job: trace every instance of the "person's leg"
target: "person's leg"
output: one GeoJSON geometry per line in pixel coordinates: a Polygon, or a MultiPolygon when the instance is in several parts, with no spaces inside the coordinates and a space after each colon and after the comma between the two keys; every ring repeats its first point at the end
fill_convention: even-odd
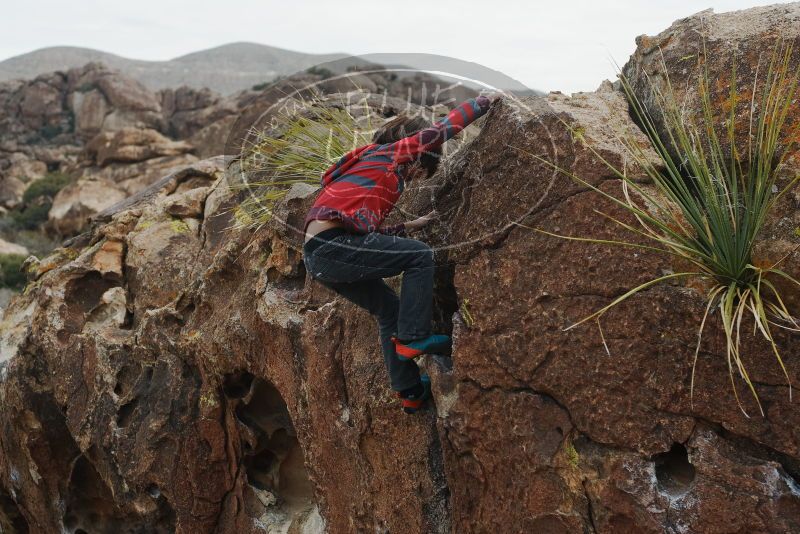
{"type": "Polygon", "coordinates": [[[377,319],[381,344],[385,363],[390,379],[391,388],[396,391],[401,391],[411,388],[420,384],[420,376],[418,367],[414,361],[401,361],[396,354],[392,336],[396,335],[399,306],[399,299],[393,290],[381,279],[348,283],[319,281],[323,284],[357,305],[365,309],[377,319]]]}
{"type": "Polygon", "coordinates": [[[351,283],[367,280],[375,280],[403,274],[397,330],[397,337],[403,340],[419,339],[430,335],[431,329],[433,283],[435,267],[432,249],[426,244],[417,240],[375,233],[365,235],[351,234],[337,238],[318,248],[306,261],[313,278],[322,282],[351,283]]]}

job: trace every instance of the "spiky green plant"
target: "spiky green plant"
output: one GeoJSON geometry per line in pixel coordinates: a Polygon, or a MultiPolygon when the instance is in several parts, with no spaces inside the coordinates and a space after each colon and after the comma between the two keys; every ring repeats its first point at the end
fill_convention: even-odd
{"type": "MultiPolygon", "coordinates": [[[[707,288],[705,313],[700,324],[692,369],[690,399],[693,394],[695,368],[705,326],[710,313],[718,312],[725,333],[728,369],[737,405],[749,417],[740,401],[733,378],[733,365],[749,388],[763,417],[763,409],[741,357],[741,341],[744,317],[751,316],[754,329],[770,344],[788,382],[791,401],[791,382],[773,335],[773,326],[800,332],[797,321],[788,310],[773,280],[780,277],[799,287],[800,283],[778,267],[782,260],[768,267],[754,266],[753,249],[767,216],[777,199],[797,183],[798,177],[779,191],[776,170],[794,148],[796,136],[782,136],[790,108],[798,96],[798,73],[790,67],[791,46],[777,45],[773,52],[761,91],[756,118],[756,85],[751,99],[746,154],[737,149],[736,110],[740,95],[736,83],[735,57],[733,63],[729,98],[730,110],[723,136],[716,132],[707,64],[700,63],[699,85],[700,117],[690,116],[678,102],[668,76],[663,55],[661,60],[665,81],[664,91],[650,82],[655,105],[663,118],[665,133],[660,133],[650,112],[636,96],[629,81],[620,72],[620,80],[633,114],[663,162],[663,166],[653,162],[632,135],[621,134],[620,139],[629,155],[654,183],[661,195],[657,197],[638,184],[622,169],[618,169],[587,143],[588,148],[621,179],[623,194],[621,199],[605,192],[581,178],[537,155],[531,155],[600,194],[633,215],[638,224],[629,224],[604,213],[597,213],[652,243],[648,245],[629,242],[557,235],[567,239],[634,247],[666,253],[693,266],[689,270],[660,276],[631,289],[602,308],[568,328],[599,318],[609,310],[642,290],[667,280],[695,277],[701,279],[707,288]]],[[[566,125],[575,136],[577,130],[566,125]]]]}
{"type": "Polygon", "coordinates": [[[372,115],[365,103],[363,112],[354,113],[346,106],[334,106],[319,102],[306,103],[301,112],[288,108],[275,114],[269,128],[265,130],[252,131],[250,137],[254,140],[244,149],[240,167],[246,178],[243,183],[232,187],[247,190],[247,194],[234,210],[234,228],[257,228],[267,223],[271,218],[276,202],[283,198],[294,184],[301,183],[319,185],[321,174],[346,153],[359,146],[368,144],[372,129],[372,115]]]}

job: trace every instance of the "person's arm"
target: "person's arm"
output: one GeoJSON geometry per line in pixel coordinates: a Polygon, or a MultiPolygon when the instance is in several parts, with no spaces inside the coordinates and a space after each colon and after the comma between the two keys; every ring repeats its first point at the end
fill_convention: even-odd
{"type": "Polygon", "coordinates": [[[448,116],[428,128],[395,142],[391,147],[395,150],[395,163],[404,163],[418,158],[420,154],[434,149],[440,146],[447,140],[458,134],[471,123],[483,115],[489,110],[492,100],[482,95],[475,98],[465,101],[451,111],[448,116]]]}
{"type": "Polygon", "coordinates": [[[377,229],[378,232],[383,234],[390,235],[394,235],[402,237],[406,236],[406,223],[399,223],[394,225],[382,226],[377,229]]]}
{"type": "Polygon", "coordinates": [[[428,225],[431,221],[439,215],[435,210],[423,216],[411,221],[378,228],[378,232],[390,235],[396,235],[402,237],[406,236],[408,232],[412,232],[420,229],[428,225]]]}

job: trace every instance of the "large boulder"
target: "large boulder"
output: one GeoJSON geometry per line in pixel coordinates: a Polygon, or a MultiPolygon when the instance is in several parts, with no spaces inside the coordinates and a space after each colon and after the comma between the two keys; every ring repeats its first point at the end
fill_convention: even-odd
{"type": "Polygon", "coordinates": [[[4,159],[0,158],[0,206],[7,208],[12,208],[20,204],[24,191],[29,183],[45,176],[48,169],[46,163],[30,157],[24,153],[15,151],[7,155],[4,159]]]}
{"type": "Polygon", "coordinates": [[[90,135],[102,130],[106,117],[110,111],[110,105],[100,90],[95,88],[80,88],[70,94],[69,101],[70,110],[72,108],[75,118],[75,131],[82,135],[90,135]]]}
{"type": "Polygon", "coordinates": [[[173,141],[153,129],[140,129],[127,127],[113,132],[103,132],[92,139],[86,146],[86,150],[90,159],[98,165],[102,167],[114,162],[123,163],[135,163],[158,157],[179,155],[192,151],[192,145],[182,141],[173,141]]]}
{"type": "Polygon", "coordinates": [[[73,235],[85,228],[91,216],[127,197],[126,191],[107,179],[80,179],[75,182],[66,186],[57,193],[48,214],[48,226],[54,232],[63,236],[73,235]]]}
{"type": "Polygon", "coordinates": [[[28,249],[24,246],[1,239],[0,240],[0,255],[18,255],[27,256],[29,253],[28,249]]]}
{"type": "Polygon", "coordinates": [[[83,161],[72,170],[81,178],[58,193],[54,200],[48,216],[48,230],[63,236],[76,234],[84,229],[92,216],[128,196],[139,192],[170,172],[174,168],[184,166],[198,160],[192,153],[193,147],[184,141],[173,141],[154,130],[127,127],[120,130],[100,133],[87,143],[83,161]]]}
{"type": "Polygon", "coordinates": [[[198,90],[186,87],[182,87],[175,90],[164,90],[160,92],[162,109],[165,117],[169,124],[170,134],[179,139],[186,139],[208,126],[227,117],[235,116],[237,112],[237,107],[234,99],[230,98],[223,99],[217,94],[208,89],[198,90]]]}
{"type": "Polygon", "coordinates": [[[233,114],[218,120],[201,129],[193,134],[187,141],[195,148],[197,155],[202,158],[207,158],[216,155],[225,153],[231,130],[237,120],[237,116],[233,114]]]}
{"type": "Polygon", "coordinates": [[[98,63],[90,63],[83,67],[39,76],[32,81],[1,84],[0,95],[0,120],[3,124],[0,140],[14,139],[37,145],[57,145],[82,142],[102,131],[120,129],[124,127],[151,128],[166,130],[166,125],[157,96],[133,80],[98,63]]]}
{"type": "MultiPolygon", "coordinates": [[[[544,150],[563,167],[608,192],[620,196],[619,181],[560,124],[569,123],[608,160],[621,167],[625,160],[603,108],[622,96],[599,92],[593,95],[553,96],[530,103],[534,113],[526,117],[510,109],[498,109],[464,158],[469,158],[454,179],[458,192],[479,188],[482,194],[470,194],[468,208],[461,204],[447,241],[467,243],[462,256],[451,255],[455,270],[449,306],[467,311],[469,320],[456,320],[453,370],[434,377],[448,474],[454,522],[468,532],[483,528],[531,532],[576,532],[594,527],[599,531],[667,532],[678,523],[689,532],[717,532],[716,503],[728,498],[728,519],[746,531],[790,532],[799,521],[794,465],[799,451],[788,420],[791,403],[780,378],[780,368],[766,343],[746,342],[750,375],[760,384],[759,393],[772,407],[766,417],[755,422],[738,411],[729,382],[720,325],[715,320],[706,333],[703,356],[698,361],[693,406],[688,393],[694,348],[704,303],[702,294],[681,285],[663,285],[631,298],[596,323],[564,330],[634,286],[677,268],[666,256],[550,237],[531,228],[572,236],[624,240],[636,239],[599,215],[597,211],[625,220],[627,214],[594,192],[588,192],[533,160],[519,157],[516,147],[535,154],[544,150]],[[526,207],[531,210],[523,228],[512,223],[526,207]],[[757,489],[749,483],[750,475],[772,481],[757,489]],[[760,474],[742,475],[734,465],[749,465],[760,474]],[[468,244],[480,240],[487,244],[478,248],[468,244]]],[[[780,349],[789,356],[794,338],[780,335],[780,349]]],[[[800,364],[789,365],[790,377],[797,380],[800,364]]],[[[751,413],[758,413],[750,398],[742,398],[751,413]]]]}
{"type": "Polygon", "coordinates": [[[7,157],[6,162],[8,166],[2,169],[2,173],[4,176],[16,178],[25,183],[28,183],[44,176],[47,172],[47,165],[44,161],[40,161],[32,158],[22,152],[13,152],[7,157]]]}
{"type": "Polygon", "coordinates": [[[12,175],[4,175],[0,177],[0,206],[7,209],[15,207],[19,205],[22,199],[22,196],[26,188],[26,184],[18,178],[12,175]]]}
{"type": "Polygon", "coordinates": [[[62,75],[42,75],[22,88],[16,98],[19,109],[19,117],[25,126],[49,136],[47,128],[53,128],[61,130],[66,119],[66,114],[63,108],[62,95],[65,85],[62,75]]]}
{"type": "Polygon", "coordinates": [[[116,131],[127,127],[164,129],[165,125],[158,96],[147,89],[137,81],[97,63],[90,63],[83,67],[71,70],[67,73],[68,89],[67,101],[75,117],[75,126],[76,134],[85,140],[102,131],[116,131]]]}

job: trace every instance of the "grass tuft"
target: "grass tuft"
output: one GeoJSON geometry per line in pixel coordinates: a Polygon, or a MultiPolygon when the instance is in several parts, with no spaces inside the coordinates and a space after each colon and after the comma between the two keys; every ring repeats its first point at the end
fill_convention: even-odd
{"type": "Polygon", "coordinates": [[[16,290],[20,290],[25,286],[26,280],[25,274],[22,271],[22,266],[27,256],[16,254],[0,254],[0,288],[8,288],[16,290]]]}
{"type": "Polygon", "coordinates": [[[365,103],[363,114],[352,113],[346,106],[339,107],[321,101],[307,104],[302,112],[286,109],[277,113],[266,130],[252,131],[249,137],[254,140],[244,149],[240,167],[246,179],[244,183],[230,187],[246,190],[247,194],[234,210],[234,229],[259,228],[271,220],[276,203],[285,196],[291,187],[298,183],[319,186],[322,173],[349,151],[370,143],[373,126],[370,110],[365,103]]]}

